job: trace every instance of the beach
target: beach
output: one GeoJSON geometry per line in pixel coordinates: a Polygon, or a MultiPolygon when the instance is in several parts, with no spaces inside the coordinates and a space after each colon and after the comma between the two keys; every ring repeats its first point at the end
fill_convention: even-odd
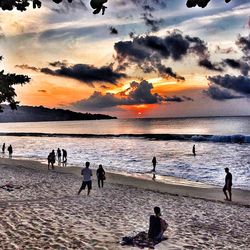
{"type": "Polygon", "coordinates": [[[237,203],[223,202],[223,196],[222,192],[215,196],[211,196],[217,189],[211,186],[199,184],[193,186],[189,183],[171,180],[167,183],[154,182],[148,178],[143,179],[137,176],[125,176],[111,173],[107,175],[107,180],[103,189],[98,189],[96,180],[93,181],[93,189],[89,197],[84,190],[78,197],[77,192],[81,184],[80,168],[62,168],[56,167],[56,171],[47,171],[47,167],[39,162],[7,159],[1,158],[0,163],[1,186],[9,182],[14,185],[14,190],[10,192],[0,188],[0,234],[1,240],[0,249],[132,249],[132,248],[120,245],[121,237],[134,235],[141,231],[147,231],[149,217],[153,212],[153,206],[161,207],[163,217],[169,225],[165,235],[169,238],[157,245],[155,249],[248,249],[250,242],[250,212],[249,191],[236,190],[237,203]],[[206,192],[210,193],[207,200],[199,194],[206,192]]]}

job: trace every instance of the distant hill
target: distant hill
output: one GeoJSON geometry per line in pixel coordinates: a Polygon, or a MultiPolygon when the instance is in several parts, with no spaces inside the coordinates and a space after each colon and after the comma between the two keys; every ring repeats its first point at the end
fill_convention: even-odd
{"type": "Polygon", "coordinates": [[[55,109],[46,108],[42,106],[18,106],[18,109],[14,111],[10,109],[10,107],[6,105],[2,105],[4,109],[4,112],[0,112],[0,122],[27,122],[50,121],[59,121],[82,120],[90,120],[113,119],[117,119],[116,117],[112,117],[108,115],[100,114],[83,113],[75,112],[69,110],[59,109],[55,109]]]}

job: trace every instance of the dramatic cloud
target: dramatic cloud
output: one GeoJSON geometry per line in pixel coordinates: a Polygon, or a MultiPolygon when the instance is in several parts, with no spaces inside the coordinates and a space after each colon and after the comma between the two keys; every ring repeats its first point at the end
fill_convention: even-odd
{"type": "Polygon", "coordinates": [[[231,92],[224,88],[221,88],[215,85],[211,84],[212,85],[209,85],[208,89],[203,91],[204,94],[211,98],[215,100],[222,101],[233,99],[236,99],[243,98],[243,96],[238,96],[231,93],[231,92]]]}
{"type": "Polygon", "coordinates": [[[58,69],[53,70],[49,68],[42,68],[41,71],[43,73],[56,76],[66,77],[74,79],[76,79],[87,84],[92,87],[94,87],[94,83],[97,82],[105,83],[116,84],[119,79],[126,77],[126,74],[120,73],[114,71],[111,66],[105,66],[98,68],[92,65],[82,64],[77,64],[75,65],[66,67],[62,66],[58,69]]]}
{"type": "Polygon", "coordinates": [[[124,91],[117,94],[109,93],[103,94],[100,92],[95,91],[89,98],[79,101],[73,104],[74,107],[81,109],[94,109],[111,107],[127,105],[135,105],[150,104],[154,104],[168,102],[181,102],[192,99],[188,97],[182,99],[182,98],[176,96],[172,97],[166,97],[162,96],[157,93],[152,93],[153,85],[144,80],[139,83],[137,82],[131,82],[130,87],[124,91]]]}
{"type": "Polygon", "coordinates": [[[118,34],[118,30],[115,28],[111,26],[112,27],[109,27],[110,34],[113,35],[117,35],[118,34]]]}
{"type": "Polygon", "coordinates": [[[169,67],[165,67],[162,62],[162,61],[167,59],[171,59],[175,61],[180,61],[185,56],[191,54],[195,54],[200,60],[201,66],[205,67],[210,70],[222,71],[223,70],[216,65],[212,64],[209,60],[209,53],[206,45],[204,41],[197,37],[184,36],[180,33],[175,31],[171,33],[164,37],[153,36],[147,35],[148,36],[133,37],[133,41],[122,41],[115,43],[114,48],[116,52],[116,59],[119,65],[118,69],[124,69],[131,66],[131,65],[135,65],[142,69],[144,73],[158,72],[162,77],[167,75],[174,78],[178,80],[184,80],[184,78],[179,76],[169,67]]]}
{"type": "Polygon", "coordinates": [[[239,93],[247,95],[250,95],[250,78],[245,76],[232,76],[227,74],[224,76],[219,76],[221,75],[210,77],[208,78],[211,84],[216,85],[222,87],[226,89],[232,90],[239,93]]]}

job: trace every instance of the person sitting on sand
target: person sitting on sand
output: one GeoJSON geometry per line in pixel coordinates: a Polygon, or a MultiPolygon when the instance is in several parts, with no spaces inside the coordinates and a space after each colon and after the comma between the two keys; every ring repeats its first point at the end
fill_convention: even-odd
{"type": "Polygon", "coordinates": [[[87,195],[91,194],[90,193],[91,188],[92,190],[92,178],[91,180],[92,174],[92,170],[89,168],[90,164],[91,163],[87,162],[85,164],[86,167],[82,169],[81,174],[83,177],[83,181],[81,186],[78,192],[78,196],[80,194],[83,189],[84,191],[87,185],[87,195]]]}
{"type": "Polygon", "coordinates": [[[105,172],[101,164],[100,163],[99,167],[96,172],[97,177],[98,181],[98,187],[100,188],[102,187],[103,189],[104,180],[106,179],[105,174],[105,172]]]}
{"type": "Polygon", "coordinates": [[[153,170],[151,171],[155,172],[156,165],[157,161],[155,155],[152,160],[153,168],[153,170]]]}
{"type": "Polygon", "coordinates": [[[231,186],[232,188],[232,175],[229,171],[229,168],[226,167],[225,169],[226,175],[225,180],[225,184],[223,188],[223,191],[226,197],[226,201],[227,200],[231,201],[232,199],[231,186]],[[226,190],[227,192],[228,191],[229,195],[229,199],[228,196],[226,190]]]}
{"type": "Polygon", "coordinates": [[[150,218],[149,224],[148,237],[154,241],[161,242],[159,241],[163,240],[163,235],[166,230],[168,226],[168,225],[165,220],[160,217],[161,216],[161,212],[159,207],[154,207],[154,211],[155,215],[151,215],[150,218]]]}
{"type": "Polygon", "coordinates": [[[13,151],[12,145],[9,145],[8,149],[7,149],[9,153],[9,157],[11,158],[12,157],[13,151]]]}

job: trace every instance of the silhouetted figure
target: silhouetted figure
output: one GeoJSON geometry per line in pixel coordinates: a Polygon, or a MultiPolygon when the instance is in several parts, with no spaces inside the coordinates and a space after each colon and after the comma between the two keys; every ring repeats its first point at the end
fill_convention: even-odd
{"type": "Polygon", "coordinates": [[[232,175],[229,171],[229,168],[225,168],[226,175],[225,180],[225,184],[223,190],[224,193],[226,197],[226,201],[227,200],[231,201],[232,199],[232,194],[231,190],[232,184],[232,175]],[[229,195],[229,199],[228,196],[226,190],[227,192],[228,191],[229,195]]]}
{"type": "Polygon", "coordinates": [[[156,165],[157,161],[155,155],[152,160],[153,168],[153,170],[151,171],[155,172],[156,165]]]}
{"type": "Polygon", "coordinates": [[[96,10],[93,11],[93,14],[97,14],[100,13],[101,9],[102,11],[102,15],[104,15],[105,11],[105,9],[108,7],[104,6],[104,2],[105,3],[109,0],[91,0],[90,3],[91,7],[96,10]]]}
{"type": "Polygon", "coordinates": [[[55,152],[53,149],[52,152],[50,152],[47,158],[48,160],[48,171],[50,169],[50,165],[51,165],[51,169],[54,170],[55,158],[55,152]]]}
{"type": "Polygon", "coordinates": [[[196,149],[194,144],[192,150],[194,156],[196,156],[196,149]]]}
{"type": "Polygon", "coordinates": [[[62,157],[63,163],[65,163],[67,162],[67,151],[64,149],[62,149],[63,159],[62,157]]]}
{"type": "Polygon", "coordinates": [[[2,147],[2,151],[3,155],[5,152],[5,146],[6,148],[5,143],[3,143],[2,147]]]}
{"type": "Polygon", "coordinates": [[[105,172],[102,166],[103,165],[99,165],[99,167],[96,172],[98,183],[98,187],[100,188],[102,187],[103,189],[104,180],[106,179],[105,174],[105,172]]]}
{"type": "Polygon", "coordinates": [[[11,158],[12,157],[13,151],[12,145],[9,145],[8,149],[7,149],[9,153],[9,157],[11,158]]]}
{"type": "Polygon", "coordinates": [[[58,163],[62,162],[61,161],[61,151],[59,147],[57,150],[57,155],[58,163]]]}
{"type": "Polygon", "coordinates": [[[159,216],[161,216],[161,212],[159,207],[154,207],[154,211],[155,215],[151,215],[150,217],[149,224],[148,237],[153,240],[159,242],[163,239],[163,235],[166,230],[168,226],[168,225],[165,220],[164,220],[159,216]]]}
{"type": "Polygon", "coordinates": [[[78,192],[78,196],[80,194],[83,189],[84,191],[87,185],[87,195],[91,194],[90,193],[91,188],[92,190],[92,170],[89,168],[90,164],[91,163],[87,162],[85,164],[85,168],[82,169],[81,174],[83,177],[83,181],[81,186],[78,192]]]}

